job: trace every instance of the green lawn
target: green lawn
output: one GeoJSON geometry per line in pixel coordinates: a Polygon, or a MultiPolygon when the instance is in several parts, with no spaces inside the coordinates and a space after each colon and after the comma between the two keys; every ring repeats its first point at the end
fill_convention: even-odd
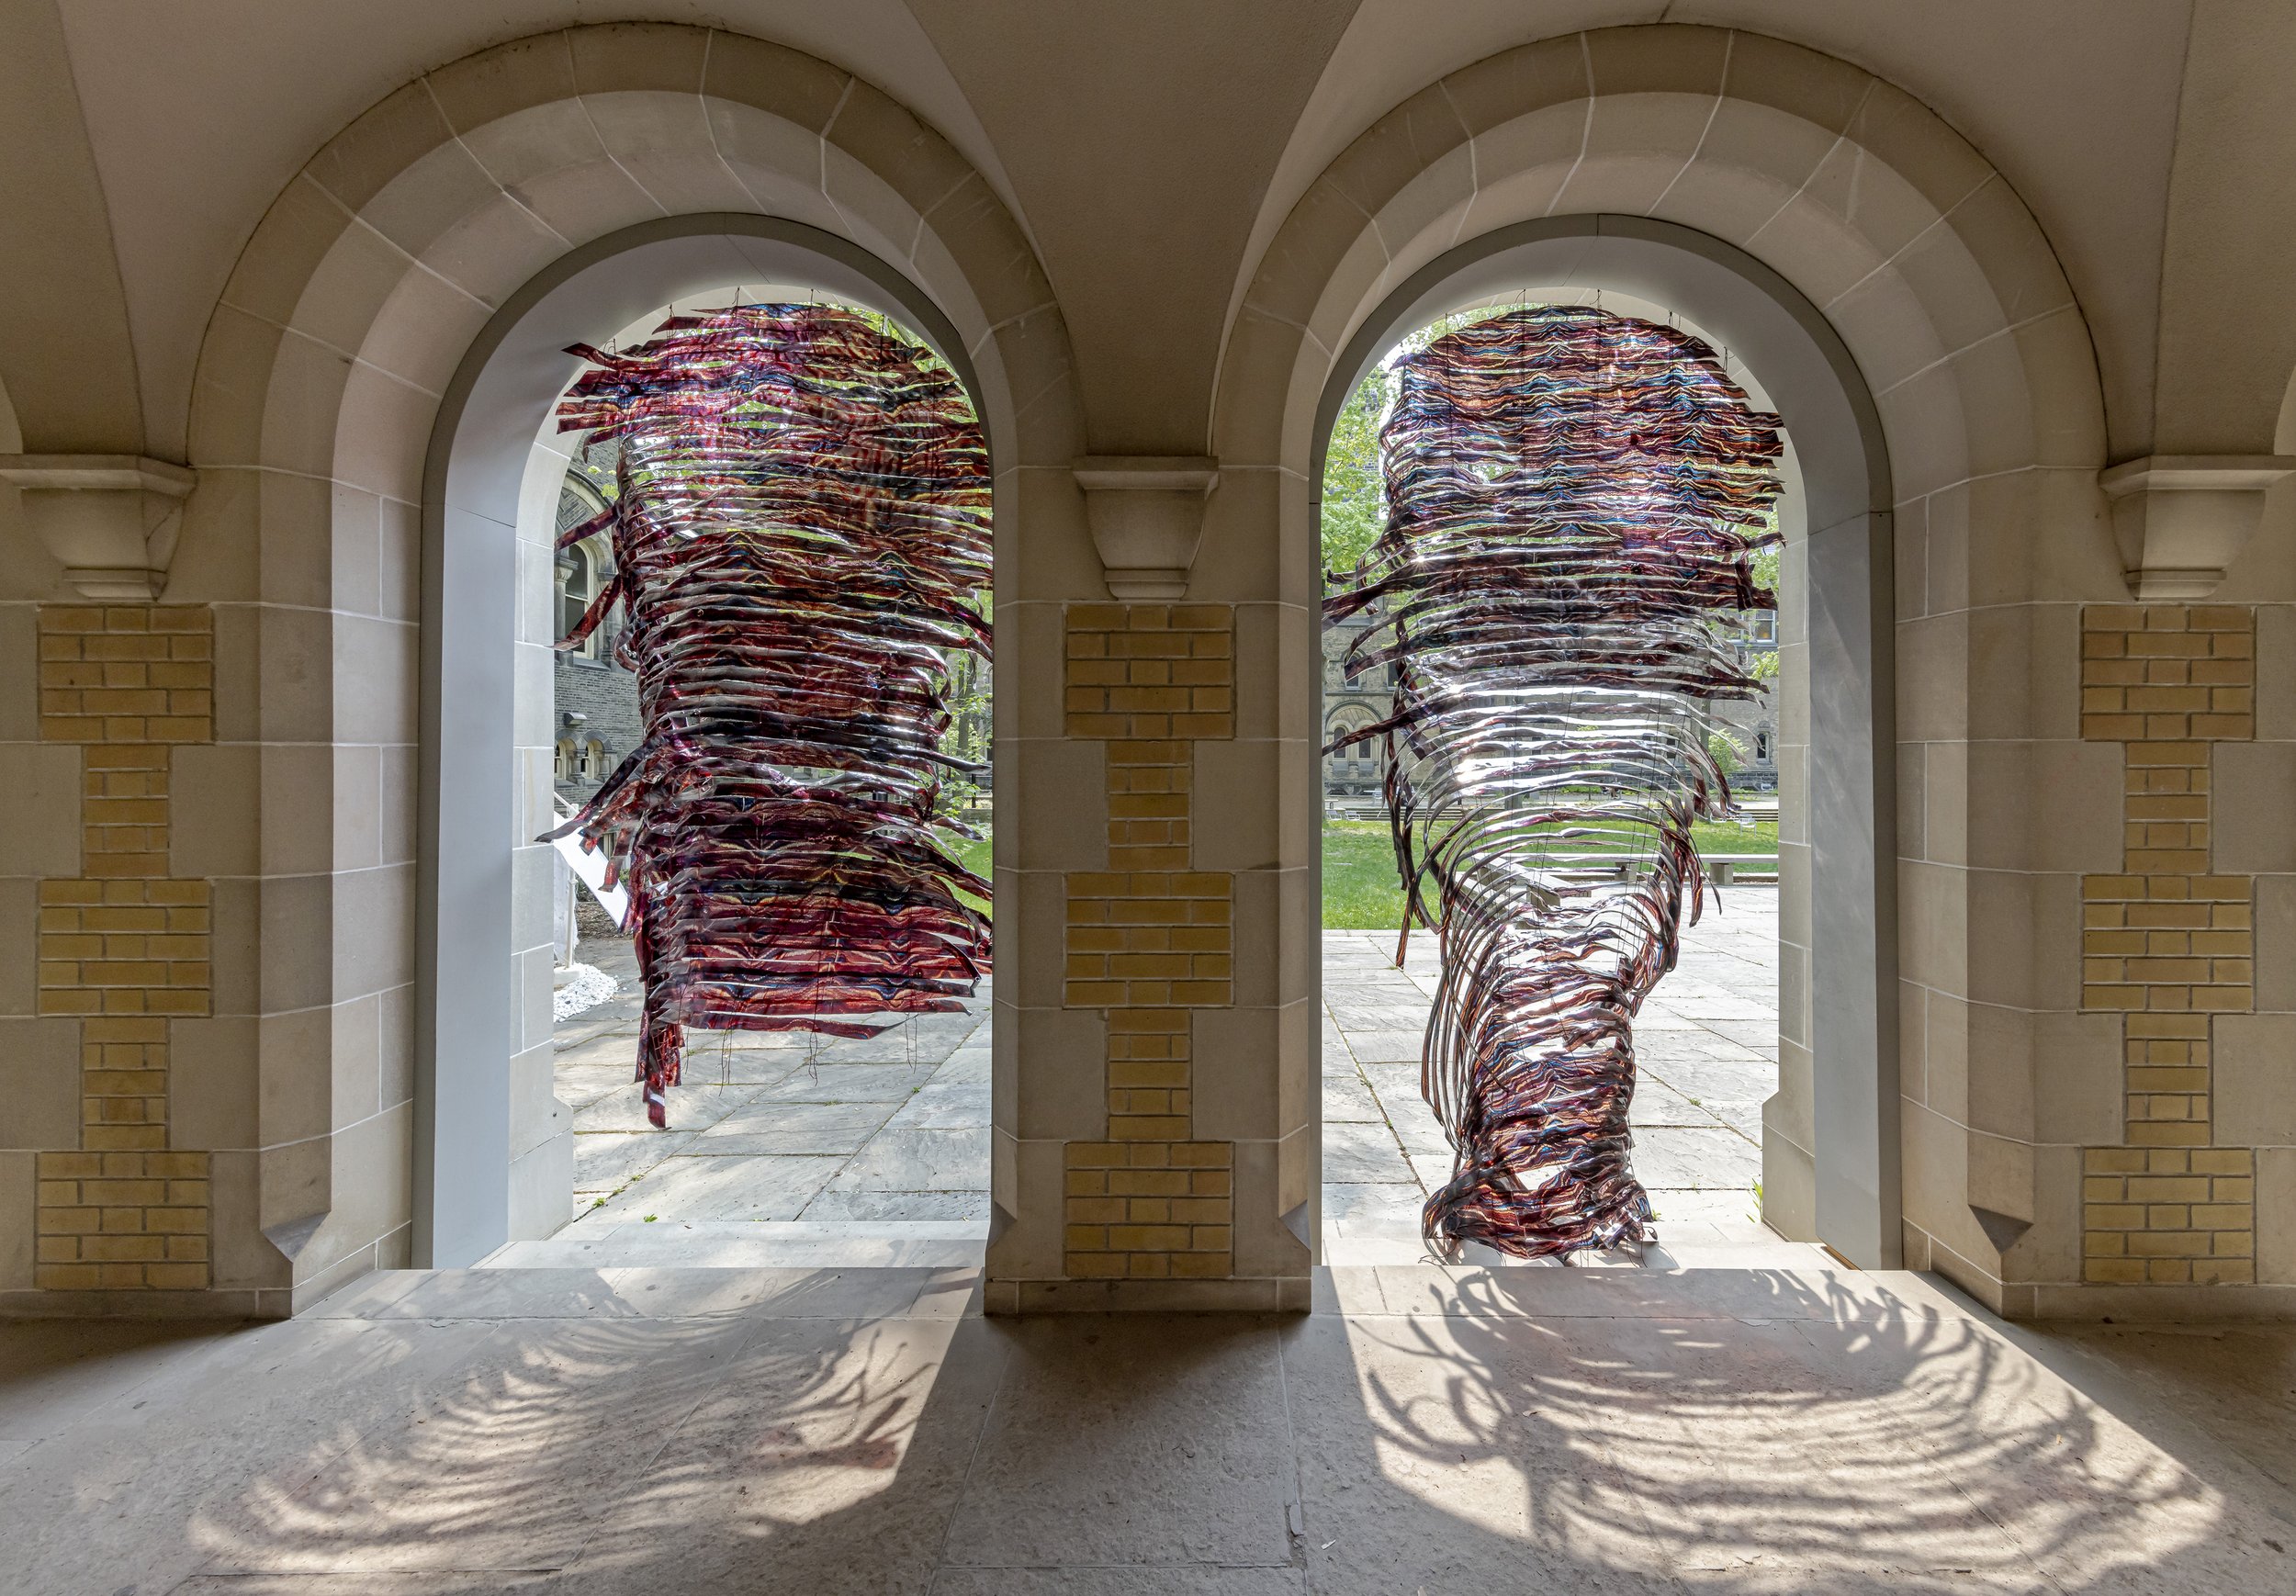
{"type": "MultiPolygon", "coordinates": [[[[1392,929],[1400,927],[1402,903],[1391,846],[1385,823],[1326,822],[1322,837],[1323,926],[1332,928],[1392,929]]],[[[1694,837],[1702,853],[1775,855],[1778,826],[1773,822],[1728,826],[1702,822],[1694,826],[1694,837]]],[[[947,838],[951,850],[961,862],[984,876],[990,874],[990,839],[985,836],[977,840],[947,838]]],[[[1591,853],[1612,851],[1595,840],[1574,842],[1573,851],[1591,853]]]]}
{"type": "MultiPolygon", "coordinates": [[[[1322,834],[1322,888],[1323,925],[1329,928],[1391,929],[1401,927],[1403,899],[1388,828],[1384,823],[1327,821],[1322,834]]],[[[1773,822],[1733,826],[1701,822],[1694,826],[1694,838],[1703,854],[1775,854],[1778,826],[1773,822]]],[[[1572,851],[1587,853],[1615,851],[1593,839],[1573,842],[1572,851]]]]}
{"type": "MultiPolygon", "coordinates": [[[[985,828],[983,835],[977,838],[966,838],[942,834],[941,841],[959,862],[985,879],[992,876],[991,837],[985,828]]],[[[960,894],[964,900],[984,910],[991,907],[986,901],[974,898],[971,894],[960,894]]]]}

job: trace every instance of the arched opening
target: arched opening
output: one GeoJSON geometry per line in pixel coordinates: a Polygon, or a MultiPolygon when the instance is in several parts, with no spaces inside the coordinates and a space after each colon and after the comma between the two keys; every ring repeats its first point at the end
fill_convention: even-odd
{"type": "Polygon", "coordinates": [[[1784,422],[1790,444],[1788,490],[1780,502],[1786,605],[1772,644],[1780,658],[1778,714],[1759,746],[1773,760],[1779,790],[1779,1077],[1762,1115],[1762,1206],[1773,1225],[1789,1236],[1820,1241],[1863,1266],[1894,1266],[1900,1253],[1896,1060],[1891,485],[1877,410],[1839,335],[1801,293],[1742,250],[1689,228],[1646,219],[1596,215],[1549,219],[1502,228],[1443,254],[1410,277],[1359,322],[1323,388],[1311,439],[1311,515],[1316,511],[1333,427],[1366,372],[1404,336],[1467,306],[1519,296],[1604,295],[1681,318],[1723,349],[1784,422]]]}
{"type": "MultiPolygon", "coordinates": [[[[887,316],[921,336],[979,399],[967,354],[941,309],[902,273],[853,244],[799,224],[747,214],[680,217],[624,230],[566,255],[513,294],[470,346],[441,406],[424,475],[417,979],[415,1253],[418,1264],[467,1264],[511,1241],[546,1235],[567,1219],[574,1133],[551,1089],[552,898],[563,882],[554,850],[535,839],[550,828],[557,783],[594,784],[608,770],[609,736],[557,712],[551,650],[577,594],[596,592],[602,552],[576,545],[561,562],[550,551],[567,497],[583,497],[564,449],[536,447],[554,430],[551,410],[580,366],[569,343],[603,344],[660,308],[740,285],[798,285],[887,316]]],[[[987,1133],[984,1111],[979,1162],[985,1192],[987,1133]]]]}

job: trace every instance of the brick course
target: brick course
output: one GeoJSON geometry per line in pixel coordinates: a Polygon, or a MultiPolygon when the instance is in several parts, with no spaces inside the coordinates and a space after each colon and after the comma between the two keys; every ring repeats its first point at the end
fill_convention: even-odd
{"type": "Polygon", "coordinates": [[[44,741],[82,744],[83,877],[39,883],[37,1003],[40,1014],[81,1017],[79,1146],[38,1154],[35,1284],[44,1289],[204,1289],[209,1281],[209,1155],[169,1147],[169,1019],[209,1012],[211,908],[209,883],[168,877],[172,747],[212,737],[212,612],[203,607],[48,606],[39,613],[40,734],[44,741]]]}
{"type": "Polygon", "coordinates": [[[1232,878],[1192,870],[1192,764],[1196,739],[1233,736],[1232,611],[1226,606],[1072,605],[1066,614],[1065,723],[1068,736],[1108,740],[1109,870],[1067,876],[1065,1005],[1108,1009],[1107,1141],[1066,1145],[1064,1268],[1071,1278],[1219,1278],[1232,1273],[1232,1145],[1192,1140],[1192,1009],[1232,1003],[1232,878]]]}
{"type": "Polygon", "coordinates": [[[2249,1150],[2212,1148],[2212,1017],[2253,1008],[2253,880],[2211,874],[2211,759],[2213,743],[2254,736],[2254,610],[2230,606],[2089,606],[2083,614],[2082,736],[2125,744],[2123,871],[2083,878],[2083,1008],[2123,1015],[2123,1146],[2084,1150],[2084,1280],[2099,1284],[2186,1284],[2253,1280],[2253,1208],[2249,1150]]]}

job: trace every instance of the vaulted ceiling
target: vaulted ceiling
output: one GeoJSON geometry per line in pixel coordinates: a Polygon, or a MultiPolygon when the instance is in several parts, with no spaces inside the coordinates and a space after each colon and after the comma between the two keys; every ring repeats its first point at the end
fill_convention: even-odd
{"type": "Polygon", "coordinates": [[[569,23],[636,18],[706,24],[755,33],[809,51],[872,80],[945,133],[1021,218],[1062,299],[1096,432],[1124,449],[1180,454],[1200,446],[1225,320],[1272,231],[1317,172],[1378,116],[1445,72],[1527,39],[1593,27],[1661,20],[1716,24],[1773,33],[1843,57],[1908,89],[1960,128],[2016,185],[2054,242],[2091,321],[2111,406],[2123,418],[2144,413],[2155,368],[2164,235],[2192,6],[2183,0],[1131,0],[1103,6],[1065,0],[395,0],[389,5],[235,0],[157,7],[139,0],[0,0],[9,36],[30,41],[10,67],[17,111],[51,147],[0,185],[18,208],[39,189],[65,238],[0,242],[0,278],[18,305],[25,276],[59,272],[121,307],[128,336],[110,359],[132,359],[147,450],[179,455],[191,369],[204,325],[236,255],[275,194],[328,137],[398,84],[490,43],[569,23]],[[1151,385],[1094,352],[1148,334],[1163,343],[1167,369],[1151,385]],[[65,125],[75,100],[84,140],[65,125]]]}

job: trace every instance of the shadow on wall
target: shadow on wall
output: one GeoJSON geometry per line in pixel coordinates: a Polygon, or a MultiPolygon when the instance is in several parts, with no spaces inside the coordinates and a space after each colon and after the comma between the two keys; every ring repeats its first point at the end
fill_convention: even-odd
{"type": "Polygon", "coordinates": [[[2180,1463],[2172,1406],[2062,1343],[1965,1317],[1941,1297],[1845,1276],[1488,1276],[1343,1270],[1353,1318],[960,1317],[973,1275],[509,1272],[431,1278],[360,1321],[307,1320],[236,1338],[208,1360],[209,1429],[242,1458],[105,1436],[117,1455],[52,1458],[45,1512],[57,1547],[122,1497],[189,1510],[183,1549],[209,1573],[438,1570],[423,1592],[496,1590],[554,1569],[553,1590],[739,1590],[1154,1591],[1323,1591],[1706,1590],[2252,1589],[2289,1498],[2278,1468],[2207,1444],[2180,1463]]]}

